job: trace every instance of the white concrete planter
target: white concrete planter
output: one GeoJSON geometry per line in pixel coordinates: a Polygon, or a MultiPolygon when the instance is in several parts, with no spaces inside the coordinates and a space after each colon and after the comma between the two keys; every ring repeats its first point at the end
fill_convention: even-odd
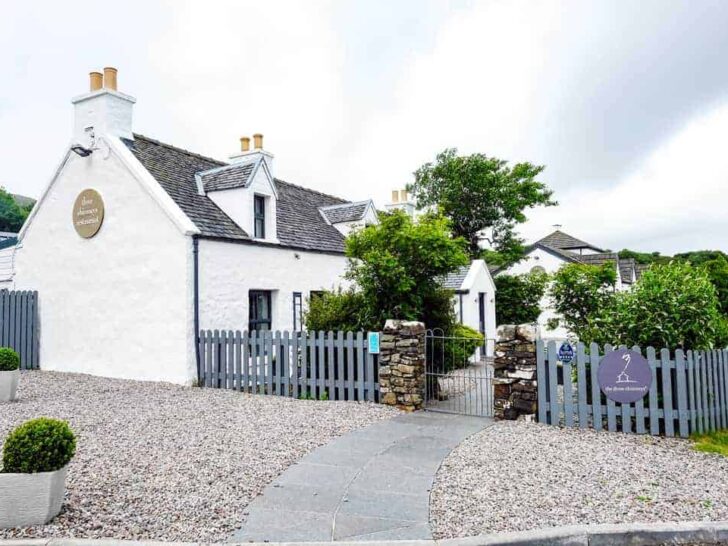
{"type": "Polygon", "coordinates": [[[20,370],[15,370],[13,371],[0,371],[0,403],[7,402],[15,400],[17,387],[20,376],[20,370]]]}
{"type": "Polygon", "coordinates": [[[68,466],[56,471],[30,474],[12,473],[0,473],[0,528],[8,528],[43,524],[48,522],[60,512],[65,492],[65,482],[68,466]]]}

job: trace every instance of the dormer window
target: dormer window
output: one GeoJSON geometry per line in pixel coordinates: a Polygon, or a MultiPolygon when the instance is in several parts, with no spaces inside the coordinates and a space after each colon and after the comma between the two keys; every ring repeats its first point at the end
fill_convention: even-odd
{"type": "Polygon", "coordinates": [[[260,195],[254,195],[254,238],[265,239],[265,197],[260,195]]]}

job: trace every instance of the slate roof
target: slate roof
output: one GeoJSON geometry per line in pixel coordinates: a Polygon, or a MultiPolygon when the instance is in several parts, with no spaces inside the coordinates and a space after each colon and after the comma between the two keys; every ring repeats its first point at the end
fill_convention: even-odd
{"type": "Polygon", "coordinates": [[[460,290],[465,279],[469,271],[472,264],[468,264],[461,267],[457,270],[449,274],[443,279],[441,283],[444,288],[455,290],[460,290]]]}
{"type": "Polygon", "coordinates": [[[649,269],[651,265],[652,264],[635,264],[635,270],[636,278],[639,279],[645,271],[649,269]]]}
{"type": "Polygon", "coordinates": [[[208,173],[201,173],[200,177],[203,187],[206,192],[239,188],[246,187],[252,182],[253,175],[259,163],[258,161],[250,161],[246,163],[230,165],[222,168],[218,168],[208,173]]]}
{"type": "Polygon", "coordinates": [[[331,224],[346,222],[358,221],[362,219],[371,201],[360,201],[362,202],[349,203],[324,207],[321,207],[321,212],[331,224]]]}
{"type": "MultiPolygon", "coordinates": [[[[175,147],[135,133],[135,140],[123,140],[128,148],[197,227],[203,236],[252,241],[251,237],[231,219],[208,197],[198,193],[195,174],[227,165],[223,162],[175,147]]],[[[275,179],[275,184],[278,192],[277,209],[277,235],[281,245],[297,248],[340,253],[344,252],[344,237],[337,229],[327,223],[318,211],[320,207],[349,203],[342,199],[275,179]]]]}
{"type": "Polygon", "coordinates": [[[557,230],[536,242],[554,248],[566,250],[580,248],[589,248],[603,253],[602,249],[574,237],[559,230],[557,230]]]}

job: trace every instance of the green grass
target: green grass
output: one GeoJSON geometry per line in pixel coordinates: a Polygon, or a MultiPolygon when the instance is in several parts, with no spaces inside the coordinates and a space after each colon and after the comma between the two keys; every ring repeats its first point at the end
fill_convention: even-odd
{"type": "Polygon", "coordinates": [[[719,431],[705,434],[695,434],[690,437],[695,442],[694,447],[695,450],[708,453],[716,453],[728,457],[728,431],[719,431]]]}

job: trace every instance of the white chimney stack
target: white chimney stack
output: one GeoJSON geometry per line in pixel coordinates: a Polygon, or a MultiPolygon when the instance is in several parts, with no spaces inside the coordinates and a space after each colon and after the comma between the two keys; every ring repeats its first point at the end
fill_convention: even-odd
{"type": "Polygon", "coordinates": [[[132,125],[132,109],[136,99],[117,91],[117,70],[112,67],[105,67],[102,75],[98,72],[90,72],[90,92],[72,99],[75,109],[73,142],[86,146],[90,145],[89,134],[93,134],[97,138],[104,134],[133,140],[132,125]]]}
{"type": "Polygon", "coordinates": [[[411,199],[406,189],[399,190],[392,190],[392,202],[384,206],[388,211],[397,210],[395,209],[403,210],[406,214],[412,218],[415,218],[416,214],[416,208],[414,203],[411,199]]]}

